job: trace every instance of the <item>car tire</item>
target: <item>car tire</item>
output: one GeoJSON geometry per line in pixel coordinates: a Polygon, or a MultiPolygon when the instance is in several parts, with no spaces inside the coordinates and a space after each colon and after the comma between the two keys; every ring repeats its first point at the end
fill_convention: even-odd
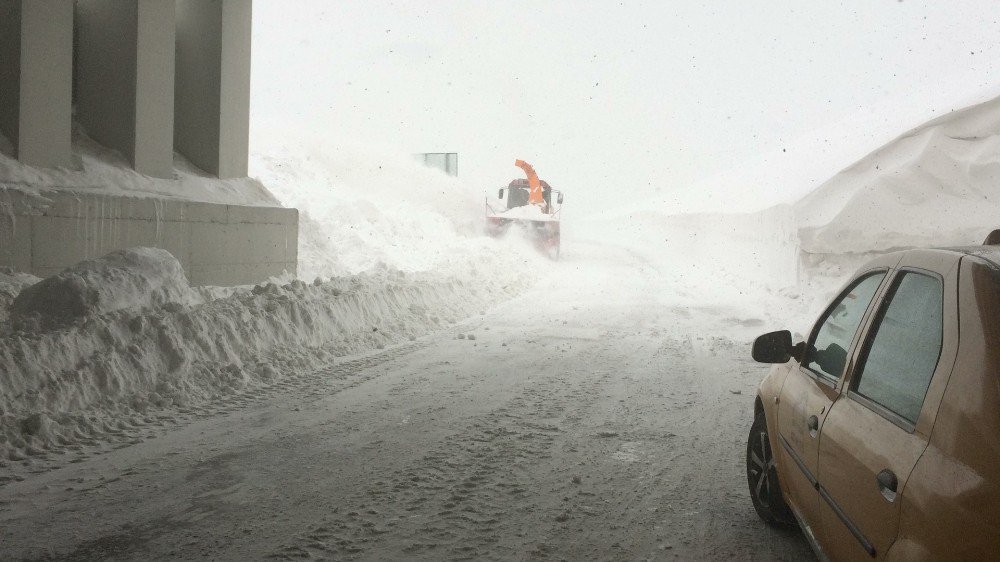
{"type": "Polygon", "coordinates": [[[756,512],[765,523],[774,526],[790,526],[795,524],[795,520],[789,507],[783,497],[775,465],[774,455],[771,449],[767,425],[763,413],[757,413],[748,437],[746,458],[748,485],[752,502],[756,512]]]}

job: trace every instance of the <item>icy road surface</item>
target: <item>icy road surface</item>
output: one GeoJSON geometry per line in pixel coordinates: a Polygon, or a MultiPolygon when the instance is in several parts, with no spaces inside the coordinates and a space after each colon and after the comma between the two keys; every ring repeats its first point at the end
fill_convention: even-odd
{"type": "Polygon", "coordinates": [[[180,426],[139,428],[134,444],[93,454],[86,460],[0,487],[0,559],[251,559],[274,558],[397,559],[803,560],[813,556],[799,533],[774,531],[758,521],[747,496],[743,459],[755,388],[765,371],[749,360],[745,330],[732,337],[733,318],[724,310],[673,307],[658,299],[658,274],[637,259],[623,260],[609,250],[602,260],[558,263],[552,276],[523,297],[423,340],[289,377],[268,389],[239,397],[213,409],[189,412],[180,426]]]}

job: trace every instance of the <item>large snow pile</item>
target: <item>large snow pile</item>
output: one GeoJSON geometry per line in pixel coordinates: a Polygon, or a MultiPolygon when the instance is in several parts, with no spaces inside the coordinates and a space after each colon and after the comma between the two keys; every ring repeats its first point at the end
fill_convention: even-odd
{"type": "Polygon", "coordinates": [[[279,206],[278,202],[258,180],[246,178],[220,180],[197,168],[179,154],[174,155],[174,178],[163,179],[146,176],[135,171],[124,156],[91,140],[80,127],[75,126],[73,136],[72,150],[75,163],[73,169],[51,169],[26,166],[10,156],[13,152],[10,142],[0,134],[0,187],[33,193],[53,189],[144,197],[153,197],[215,203],[260,206],[279,206]]]}
{"type": "Polygon", "coordinates": [[[20,294],[23,289],[32,285],[40,281],[40,279],[27,273],[19,272],[7,267],[0,267],[0,326],[8,322],[9,308],[14,299],[20,294]]]}
{"type": "Polygon", "coordinates": [[[45,327],[57,326],[82,317],[99,315],[130,307],[162,306],[170,303],[191,304],[197,302],[198,296],[190,287],[180,263],[166,250],[154,248],[132,248],[113,252],[100,258],[83,261],[55,275],[26,288],[14,299],[10,309],[10,318],[14,325],[27,329],[36,324],[45,327]]]}
{"type": "Polygon", "coordinates": [[[254,205],[286,205],[301,209],[299,279],[288,279],[235,290],[191,289],[177,260],[163,249],[133,248],[81,263],[45,280],[7,270],[0,274],[0,484],[10,479],[1,472],[31,469],[49,452],[101,440],[127,426],[178,415],[179,411],[275,384],[309,370],[332,365],[337,357],[365,353],[420,337],[507,300],[534,282],[542,257],[516,235],[500,241],[483,236],[484,218],[481,189],[425,167],[406,156],[357,148],[316,147],[269,151],[269,156],[253,155],[251,173],[272,186],[276,198],[256,179],[220,181],[207,177],[176,156],[176,180],[160,180],[136,174],[119,154],[102,148],[77,130],[73,141],[77,169],[35,170],[0,154],[0,188],[36,193],[52,188],[254,205]]]}
{"type": "Polygon", "coordinates": [[[10,461],[26,462],[55,445],[64,446],[112,433],[122,424],[137,423],[180,406],[191,406],[276,382],[283,377],[331,362],[333,357],[366,352],[414,338],[474,314],[523,290],[530,280],[519,273],[480,269],[473,264],[455,273],[424,272],[410,273],[379,266],[365,273],[309,283],[297,280],[281,285],[270,283],[198,304],[173,266],[176,262],[166,252],[143,249],[124,252],[87,263],[24,290],[47,313],[43,296],[56,297],[58,287],[96,287],[94,281],[106,280],[109,292],[123,287],[123,299],[100,291],[85,315],[58,315],[65,321],[58,325],[30,325],[0,335],[0,470],[10,461]],[[154,298],[138,296],[141,286],[161,295],[154,298]],[[131,300],[144,306],[125,306],[131,300]]]}
{"type": "MultiPolygon", "coordinates": [[[[162,249],[134,248],[85,262],[44,280],[7,272],[0,276],[0,314],[11,319],[0,327],[0,470],[11,461],[28,466],[52,447],[64,447],[114,433],[119,426],[165,416],[211,401],[272,384],[285,377],[331,364],[335,357],[365,353],[419,337],[511,298],[535,281],[543,258],[516,236],[497,241],[483,235],[484,219],[481,190],[399,155],[357,149],[313,147],[252,155],[252,173],[272,187],[277,199],[264,190],[260,201],[301,209],[299,278],[228,291],[190,288],[177,261],[162,249]]],[[[0,161],[0,186],[23,183],[25,191],[58,183],[82,189],[88,180],[106,184],[109,192],[138,189],[149,195],[161,184],[133,173],[117,156],[78,136],[75,150],[83,155],[83,171],[58,170],[34,173],[9,159],[0,161]]],[[[215,196],[224,184],[214,184],[201,198],[215,196]]]]}
{"type": "Polygon", "coordinates": [[[1000,103],[997,99],[942,116],[910,131],[836,175],[795,205],[800,227],[801,248],[808,253],[836,254],[876,252],[906,247],[980,244],[987,234],[1000,224],[1000,103]]]}
{"type": "Polygon", "coordinates": [[[360,146],[315,144],[307,146],[275,146],[251,155],[251,173],[267,185],[281,203],[300,210],[299,275],[304,278],[358,273],[380,264],[408,271],[423,271],[463,265],[470,258],[494,254],[493,265],[483,262],[482,267],[507,268],[495,242],[483,237],[484,205],[482,187],[429,168],[404,155],[360,146]]]}

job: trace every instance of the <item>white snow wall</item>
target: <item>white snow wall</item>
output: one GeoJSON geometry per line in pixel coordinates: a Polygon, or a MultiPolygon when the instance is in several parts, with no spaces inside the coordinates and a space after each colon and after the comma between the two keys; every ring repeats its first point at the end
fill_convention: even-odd
{"type": "Polygon", "coordinates": [[[192,286],[213,285],[229,286],[256,283],[287,272],[294,275],[297,270],[298,211],[294,209],[215,204],[152,198],[136,198],[113,195],[48,191],[32,194],[0,187],[0,265],[45,278],[83,260],[128,247],[145,246],[166,249],[179,260],[192,286]]]}
{"type": "Polygon", "coordinates": [[[912,247],[936,247],[981,244],[988,233],[1000,225],[1000,97],[990,101],[947,114],[915,128],[866,156],[830,179],[795,205],[805,266],[832,257],[857,255],[860,262],[871,254],[912,247]]]}
{"type": "MultiPolygon", "coordinates": [[[[19,461],[58,445],[70,444],[111,432],[119,423],[139,423],[148,416],[173,406],[192,406],[274,383],[279,379],[331,364],[333,357],[362,353],[413,339],[472,315],[523,291],[533,280],[509,269],[501,274],[471,270],[460,274],[408,273],[382,268],[368,273],[306,284],[298,279],[282,286],[270,283],[201,304],[190,305],[173,302],[87,314],[51,330],[40,326],[0,332],[0,484],[4,478],[5,460],[19,461]]],[[[147,280],[179,294],[188,287],[174,276],[150,276],[147,280]]],[[[99,260],[77,271],[99,274],[102,266],[99,260]]]]}

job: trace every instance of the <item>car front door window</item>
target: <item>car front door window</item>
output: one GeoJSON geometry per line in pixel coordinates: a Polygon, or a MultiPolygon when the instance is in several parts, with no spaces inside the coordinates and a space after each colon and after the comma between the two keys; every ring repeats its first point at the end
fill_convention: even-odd
{"type": "Polygon", "coordinates": [[[862,278],[831,308],[822,320],[810,346],[804,364],[806,368],[826,379],[837,380],[842,376],[846,365],[848,351],[865,313],[885,275],[883,271],[862,278]]]}

